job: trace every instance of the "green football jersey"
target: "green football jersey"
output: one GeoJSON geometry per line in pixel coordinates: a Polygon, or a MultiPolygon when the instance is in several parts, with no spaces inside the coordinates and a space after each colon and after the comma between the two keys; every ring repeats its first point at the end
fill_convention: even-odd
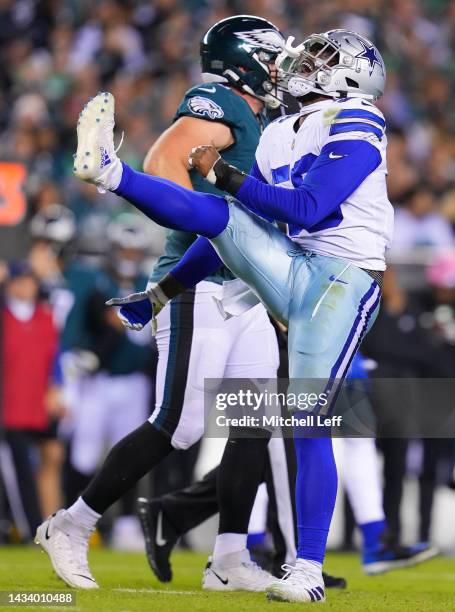
{"type": "MultiPolygon", "coordinates": [[[[217,83],[208,83],[195,86],[187,92],[176,113],[174,121],[184,116],[225,123],[230,128],[235,140],[231,146],[220,152],[223,159],[243,171],[248,173],[253,165],[255,153],[261,133],[266,124],[266,117],[265,112],[259,115],[255,115],[246,101],[227,86],[217,83]]],[[[151,275],[151,280],[157,283],[178,262],[197,236],[196,234],[173,230],[168,230],[164,252],[158,261],[151,275]]],[[[226,194],[208,183],[197,171],[191,170],[190,175],[194,190],[221,195],[226,194]]],[[[219,283],[234,278],[230,271],[223,266],[218,272],[206,279],[219,283]]]]}

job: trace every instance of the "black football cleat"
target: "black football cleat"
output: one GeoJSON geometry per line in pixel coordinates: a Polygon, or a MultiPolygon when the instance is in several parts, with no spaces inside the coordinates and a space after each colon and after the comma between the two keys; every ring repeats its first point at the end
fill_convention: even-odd
{"type": "Polygon", "coordinates": [[[337,589],[347,589],[347,582],[345,578],[341,577],[336,577],[329,574],[323,571],[323,576],[324,584],[326,589],[336,588],[337,589]]]}
{"type": "Polygon", "coordinates": [[[146,555],[150,566],[159,581],[165,583],[171,581],[173,576],[170,558],[173,549],[178,539],[178,537],[171,525],[167,521],[159,501],[150,501],[145,498],[138,498],[137,503],[137,510],[145,542],[146,555]]]}

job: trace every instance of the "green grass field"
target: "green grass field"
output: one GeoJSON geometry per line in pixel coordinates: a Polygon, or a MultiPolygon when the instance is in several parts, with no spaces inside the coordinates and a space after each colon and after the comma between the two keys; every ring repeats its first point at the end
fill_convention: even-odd
{"type": "MultiPolygon", "coordinates": [[[[223,612],[274,610],[283,611],[289,604],[267,602],[263,594],[233,593],[204,593],[200,587],[202,569],[206,561],[206,556],[194,553],[175,553],[174,558],[175,581],[168,585],[162,585],[153,577],[143,554],[119,553],[105,549],[91,551],[90,560],[93,572],[101,587],[98,591],[77,591],[75,608],[57,608],[65,610],[129,611],[190,612],[202,611],[223,612]]],[[[397,571],[380,577],[368,578],[361,574],[358,556],[349,554],[330,554],[327,561],[327,569],[332,573],[345,576],[348,580],[348,589],[344,591],[329,591],[325,609],[336,611],[438,612],[455,610],[455,559],[438,558],[415,568],[397,571]]],[[[47,557],[36,547],[28,548],[0,548],[0,590],[31,591],[44,591],[67,590],[63,584],[52,571],[47,557]]],[[[55,609],[47,606],[39,609],[55,609]]],[[[294,604],[291,608],[302,607],[294,604]]]]}

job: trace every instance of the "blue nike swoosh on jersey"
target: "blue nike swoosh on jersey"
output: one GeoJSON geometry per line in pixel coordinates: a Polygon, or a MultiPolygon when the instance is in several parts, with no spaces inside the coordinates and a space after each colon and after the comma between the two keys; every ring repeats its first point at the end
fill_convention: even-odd
{"type": "Polygon", "coordinates": [[[339,279],[332,274],[329,278],[330,281],[335,282],[335,281],[344,284],[349,284],[349,283],[340,279],[339,279]]]}

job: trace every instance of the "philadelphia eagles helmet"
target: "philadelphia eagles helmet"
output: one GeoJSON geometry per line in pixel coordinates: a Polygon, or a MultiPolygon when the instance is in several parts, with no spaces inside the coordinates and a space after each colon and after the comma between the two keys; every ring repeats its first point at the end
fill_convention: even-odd
{"type": "Polygon", "coordinates": [[[226,83],[263,101],[268,108],[277,108],[281,103],[275,83],[272,82],[269,67],[283,47],[284,39],[281,33],[270,21],[254,16],[240,15],[221,20],[209,29],[202,39],[200,48],[203,82],[213,82],[226,83]]]}

